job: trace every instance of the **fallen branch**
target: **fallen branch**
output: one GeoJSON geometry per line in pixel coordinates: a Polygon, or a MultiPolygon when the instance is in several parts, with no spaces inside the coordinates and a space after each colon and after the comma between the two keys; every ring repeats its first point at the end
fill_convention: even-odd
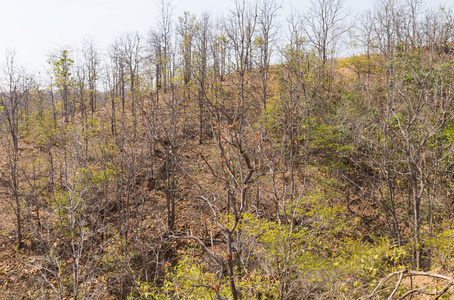
{"type": "Polygon", "coordinates": [[[409,296],[413,294],[418,293],[435,296],[435,299],[438,299],[448,291],[450,287],[454,285],[454,278],[447,276],[439,274],[419,271],[411,271],[406,269],[401,271],[391,273],[382,279],[369,296],[363,299],[371,299],[381,293],[386,291],[391,288],[382,288],[385,283],[395,276],[398,276],[398,280],[394,288],[387,298],[389,300],[391,300],[402,284],[403,279],[407,277],[424,276],[448,281],[446,285],[440,290],[432,292],[433,291],[428,291],[422,288],[416,288],[411,290],[407,292],[401,297],[398,299],[404,299],[409,296]]]}

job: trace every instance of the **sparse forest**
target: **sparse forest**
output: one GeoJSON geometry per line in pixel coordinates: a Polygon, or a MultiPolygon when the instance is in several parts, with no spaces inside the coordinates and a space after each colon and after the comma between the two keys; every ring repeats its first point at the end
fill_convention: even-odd
{"type": "Polygon", "coordinates": [[[454,109],[454,12],[447,7],[424,9],[419,0],[377,0],[374,9],[354,17],[341,0],[313,0],[309,9],[285,15],[279,0],[235,0],[224,16],[216,19],[207,13],[174,15],[172,3],[162,0],[157,7],[159,18],[150,21],[150,31],[122,33],[107,49],[98,49],[94,41],[87,40],[79,49],[56,49],[49,58],[47,72],[37,77],[16,63],[14,52],[8,52],[0,74],[0,298],[5,299],[348,299],[449,299],[454,291],[454,109]],[[341,56],[348,47],[355,55],[341,56]]]}

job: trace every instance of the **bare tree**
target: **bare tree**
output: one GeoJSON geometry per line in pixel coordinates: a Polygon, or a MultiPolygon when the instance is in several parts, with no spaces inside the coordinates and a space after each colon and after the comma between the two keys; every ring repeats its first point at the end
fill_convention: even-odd
{"type": "Polygon", "coordinates": [[[246,72],[251,61],[253,44],[253,38],[255,31],[257,21],[258,13],[256,4],[251,5],[249,1],[243,0],[237,0],[235,3],[235,8],[231,12],[230,18],[225,21],[224,25],[225,31],[232,48],[234,57],[233,66],[232,66],[235,73],[238,77],[235,83],[238,93],[238,102],[234,118],[239,124],[239,131],[241,136],[243,130],[245,111],[245,98],[246,94],[245,90],[246,86],[246,72]]]}
{"type": "Polygon", "coordinates": [[[141,61],[140,46],[140,38],[137,32],[131,34],[127,34],[122,38],[120,40],[123,55],[126,68],[127,68],[129,80],[129,91],[131,95],[131,110],[133,122],[133,133],[135,134],[136,125],[137,121],[136,119],[137,115],[137,105],[136,92],[139,76],[139,69],[141,61]]]}
{"type": "MultiPolygon", "coordinates": [[[[110,46],[109,53],[112,64],[112,82],[115,88],[115,95],[120,98],[122,108],[123,120],[125,117],[125,113],[126,91],[126,72],[125,59],[123,54],[122,44],[120,39],[118,39],[110,46]]],[[[113,107],[115,102],[112,102],[113,107]]]]}
{"type": "Polygon", "coordinates": [[[100,61],[99,55],[93,41],[91,39],[90,41],[86,41],[84,47],[83,51],[85,62],[86,67],[88,72],[87,76],[89,96],[89,100],[92,117],[93,119],[93,114],[96,108],[97,103],[97,85],[99,69],[99,65],[100,61]]]}
{"type": "Polygon", "coordinates": [[[21,118],[20,113],[27,95],[30,91],[32,86],[32,81],[30,77],[25,74],[24,70],[16,66],[14,52],[6,52],[6,64],[3,69],[4,76],[0,86],[0,112],[4,115],[9,138],[3,141],[7,155],[10,179],[6,182],[10,192],[11,201],[8,201],[13,208],[16,216],[17,226],[17,242],[18,248],[23,248],[22,209],[22,200],[20,182],[19,151],[19,138],[20,140],[19,127],[21,118]]]}
{"type": "Polygon", "coordinates": [[[176,30],[179,36],[180,42],[179,48],[183,59],[183,82],[185,86],[185,97],[189,98],[190,94],[189,91],[189,83],[191,82],[192,72],[193,48],[194,41],[196,29],[196,20],[195,16],[191,16],[189,12],[184,12],[183,16],[179,18],[179,23],[176,30]]]}
{"type": "Polygon", "coordinates": [[[312,5],[305,17],[305,23],[304,30],[310,42],[316,49],[323,65],[325,65],[328,60],[334,56],[337,44],[341,36],[348,31],[352,26],[345,22],[348,20],[349,12],[344,10],[344,0],[315,0],[310,2],[312,5]]]}
{"type": "Polygon", "coordinates": [[[429,58],[432,64],[436,59],[437,55],[445,55],[449,54],[449,47],[448,43],[452,41],[452,37],[454,30],[454,23],[452,10],[448,8],[441,8],[436,11],[430,11],[425,15],[425,19],[421,21],[421,31],[420,35],[425,44],[429,49],[429,58]]]}
{"type": "Polygon", "coordinates": [[[276,41],[277,32],[279,28],[276,23],[277,19],[277,14],[282,5],[278,4],[275,0],[266,0],[264,1],[260,1],[257,22],[258,28],[257,36],[255,40],[256,48],[257,46],[259,52],[257,62],[262,88],[262,98],[263,108],[266,109],[268,83],[269,79],[268,77],[270,64],[273,51],[273,46],[276,41]]]}
{"type": "MultiPolygon", "coordinates": [[[[203,135],[204,113],[204,102],[208,101],[209,95],[207,86],[208,76],[209,45],[210,39],[210,31],[211,22],[208,14],[203,14],[200,21],[197,24],[197,32],[195,46],[196,55],[195,60],[196,65],[192,71],[193,72],[197,87],[197,95],[199,110],[199,144],[202,144],[203,135]]],[[[216,76],[214,73],[213,75],[215,78],[216,76]]]]}
{"type": "Polygon", "coordinates": [[[103,83],[105,90],[109,92],[110,103],[111,113],[110,120],[111,118],[111,131],[112,135],[116,135],[116,102],[118,99],[119,90],[118,83],[118,58],[114,53],[110,53],[109,57],[110,59],[110,64],[105,67],[106,72],[104,77],[103,75],[103,83]]]}
{"type": "Polygon", "coordinates": [[[158,57],[161,66],[160,70],[162,74],[162,83],[164,88],[164,92],[167,92],[168,78],[170,69],[171,49],[171,40],[173,32],[173,20],[172,22],[173,14],[173,5],[171,0],[161,0],[159,4],[160,13],[157,27],[159,39],[160,47],[160,56],[158,57]]]}
{"type": "Polygon", "coordinates": [[[374,45],[385,58],[386,59],[390,59],[394,56],[395,46],[402,40],[404,20],[404,10],[401,4],[396,0],[381,0],[378,5],[378,6],[373,12],[373,20],[370,20],[370,23],[373,27],[373,37],[374,45]]]}

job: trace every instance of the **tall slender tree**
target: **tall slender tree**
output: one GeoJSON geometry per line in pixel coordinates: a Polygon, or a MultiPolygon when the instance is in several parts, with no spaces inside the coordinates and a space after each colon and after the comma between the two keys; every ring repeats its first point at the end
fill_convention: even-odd
{"type": "Polygon", "coordinates": [[[7,156],[10,179],[6,182],[10,192],[11,201],[8,201],[13,208],[16,216],[17,230],[17,242],[18,248],[23,248],[23,216],[22,209],[23,205],[22,201],[19,153],[20,152],[19,145],[20,134],[19,130],[21,117],[21,111],[27,99],[27,94],[31,91],[32,85],[32,81],[30,77],[26,75],[25,71],[16,65],[14,52],[7,52],[6,57],[6,63],[3,69],[2,81],[0,85],[0,112],[4,117],[9,138],[3,141],[7,156]]]}

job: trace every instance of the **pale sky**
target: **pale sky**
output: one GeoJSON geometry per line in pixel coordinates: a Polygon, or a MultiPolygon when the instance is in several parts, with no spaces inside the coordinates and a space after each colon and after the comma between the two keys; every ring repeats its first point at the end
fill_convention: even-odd
{"type": "MultiPolygon", "coordinates": [[[[31,71],[42,70],[51,52],[62,47],[77,47],[82,45],[84,39],[92,39],[98,49],[104,49],[118,37],[127,32],[137,31],[140,35],[145,35],[155,23],[158,10],[157,0],[0,0],[0,63],[3,62],[6,49],[15,50],[17,61],[31,71]]],[[[182,15],[185,10],[195,14],[199,14],[204,11],[210,12],[214,17],[226,14],[233,3],[231,0],[173,0],[175,18],[182,15]]],[[[354,13],[359,13],[367,9],[373,8],[375,0],[346,0],[344,5],[354,13]]],[[[300,10],[309,5],[309,0],[282,0],[285,10],[280,13],[286,14],[290,5],[300,10]]],[[[434,7],[438,7],[441,0],[422,0],[434,7]]]]}

